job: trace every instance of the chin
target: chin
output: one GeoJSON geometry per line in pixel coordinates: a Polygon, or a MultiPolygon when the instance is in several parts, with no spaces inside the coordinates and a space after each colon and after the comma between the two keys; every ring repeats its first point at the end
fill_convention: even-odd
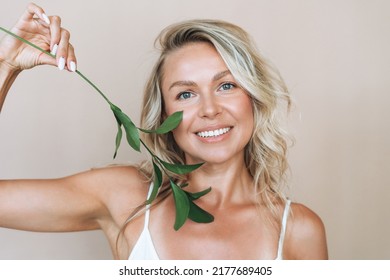
{"type": "Polygon", "coordinates": [[[230,153],[228,153],[230,154],[218,152],[220,153],[213,153],[211,152],[206,155],[199,155],[195,157],[189,156],[187,162],[194,163],[204,162],[208,164],[223,164],[231,161],[235,156],[230,153]]]}

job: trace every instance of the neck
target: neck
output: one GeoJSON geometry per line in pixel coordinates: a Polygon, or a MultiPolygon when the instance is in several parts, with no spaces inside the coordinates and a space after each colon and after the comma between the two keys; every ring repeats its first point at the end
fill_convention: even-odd
{"type": "Polygon", "coordinates": [[[243,160],[234,162],[227,162],[220,164],[205,163],[201,168],[192,173],[189,179],[189,185],[188,190],[194,192],[202,190],[211,186],[212,187],[212,191],[201,199],[205,203],[215,208],[225,208],[237,205],[245,204],[252,201],[253,194],[252,193],[253,178],[248,171],[243,160]]]}

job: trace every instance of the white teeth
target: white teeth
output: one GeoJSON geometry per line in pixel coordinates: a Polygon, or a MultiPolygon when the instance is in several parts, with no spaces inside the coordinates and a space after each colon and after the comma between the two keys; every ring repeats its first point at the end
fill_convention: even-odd
{"type": "Polygon", "coordinates": [[[197,135],[203,138],[212,137],[216,137],[226,133],[230,130],[230,127],[226,127],[228,128],[222,128],[217,130],[209,131],[198,132],[197,135]]]}

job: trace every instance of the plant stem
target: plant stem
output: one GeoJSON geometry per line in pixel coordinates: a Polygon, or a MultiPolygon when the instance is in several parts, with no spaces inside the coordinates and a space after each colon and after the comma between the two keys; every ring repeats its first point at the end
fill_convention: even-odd
{"type": "Polygon", "coordinates": [[[85,76],[78,70],[76,70],[76,73],[89,84],[103,97],[110,106],[114,104],[103,94],[103,93],[100,89],[85,76]]]}
{"type": "Polygon", "coordinates": [[[141,138],[140,140],[141,144],[145,147],[152,157],[152,158],[156,160],[155,162],[156,162],[165,174],[169,179],[169,180],[173,180],[172,178],[167,172],[164,166],[162,166],[161,161],[161,159],[152,152],[148,147],[142,140],[141,138]]]}

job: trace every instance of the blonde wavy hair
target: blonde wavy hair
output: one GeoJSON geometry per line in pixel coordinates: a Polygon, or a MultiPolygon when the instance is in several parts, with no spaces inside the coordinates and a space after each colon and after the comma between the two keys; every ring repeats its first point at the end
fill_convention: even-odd
{"type": "MultiPolygon", "coordinates": [[[[284,201],[285,197],[282,191],[288,166],[286,156],[289,138],[282,125],[282,121],[286,112],[283,108],[289,109],[291,102],[286,86],[278,72],[265,58],[261,56],[250,36],[242,28],[222,20],[190,20],[177,23],[167,27],[160,33],[155,42],[155,46],[160,50],[160,56],[156,62],[145,87],[141,115],[141,127],[152,130],[157,128],[163,121],[165,117],[164,104],[161,88],[165,60],[171,53],[187,44],[199,42],[206,42],[212,44],[220,55],[236,80],[247,93],[251,97],[254,115],[254,128],[252,136],[245,148],[245,163],[254,181],[254,195],[259,204],[266,205],[275,215],[277,202],[284,201]]],[[[176,143],[171,132],[163,135],[151,134],[142,134],[142,139],[152,152],[165,161],[172,163],[185,163],[184,153],[176,143]]],[[[153,178],[153,168],[151,159],[139,164],[140,169],[152,182],[153,178]]],[[[156,201],[160,201],[170,193],[169,178],[165,178],[156,201]]],[[[127,220],[126,224],[138,213],[144,208],[145,204],[137,208],[127,220]]],[[[178,181],[183,181],[187,179],[181,175],[169,174],[178,181]]]]}

